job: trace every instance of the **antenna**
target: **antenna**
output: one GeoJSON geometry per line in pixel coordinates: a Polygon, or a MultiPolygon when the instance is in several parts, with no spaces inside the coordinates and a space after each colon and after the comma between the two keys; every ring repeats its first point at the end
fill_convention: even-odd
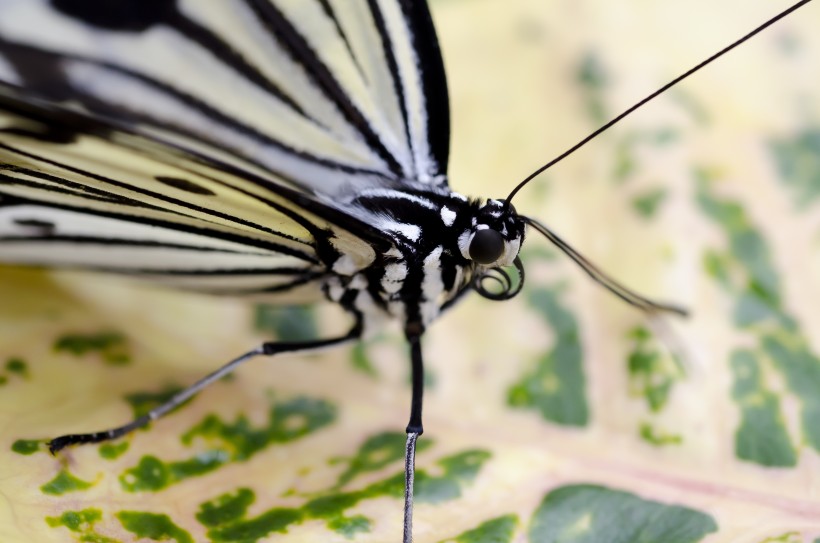
{"type": "Polygon", "coordinates": [[[781,19],[785,17],[812,0],[801,0],[787,9],[756,28],[687,71],[664,85],[594,131],[570,148],[533,172],[522,181],[510,192],[505,201],[505,206],[509,206],[512,199],[527,183],[554,165],[570,155],[603,132],[611,127],[633,112],[678,83],[746,41],[781,19]]]}

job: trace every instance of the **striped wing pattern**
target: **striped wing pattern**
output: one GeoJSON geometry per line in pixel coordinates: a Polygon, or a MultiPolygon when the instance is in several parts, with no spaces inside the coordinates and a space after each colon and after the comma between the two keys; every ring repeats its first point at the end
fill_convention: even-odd
{"type": "MultiPolygon", "coordinates": [[[[5,262],[72,265],[101,270],[127,272],[178,286],[225,293],[292,291],[327,272],[327,265],[345,253],[363,267],[374,260],[374,248],[384,244],[378,232],[305,195],[245,174],[238,176],[229,166],[217,164],[187,151],[94,123],[78,116],[23,106],[16,109],[12,100],[0,100],[4,108],[0,131],[0,254],[5,262]],[[338,223],[343,222],[358,231],[355,235],[338,223]]],[[[309,294],[319,294],[315,286],[309,294]]]]}
{"type": "Polygon", "coordinates": [[[175,286],[232,294],[271,292],[286,301],[312,301],[320,292],[318,279],[333,272],[350,274],[367,266],[392,245],[388,236],[344,211],[344,200],[365,187],[400,187],[404,181],[444,186],[448,124],[446,89],[432,25],[424,3],[380,1],[237,0],[229,2],[122,0],[105,4],[62,0],[4,0],[0,20],[0,261],[73,266],[136,274],[175,286]]]}
{"type": "Polygon", "coordinates": [[[399,184],[404,180],[443,184],[447,158],[449,119],[444,71],[426,3],[407,0],[239,0],[208,2],[197,0],[119,0],[105,3],[70,0],[3,0],[0,25],[0,78],[45,98],[104,116],[143,132],[159,134],[244,166],[270,171],[297,186],[333,196],[351,187],[399,184]]]}

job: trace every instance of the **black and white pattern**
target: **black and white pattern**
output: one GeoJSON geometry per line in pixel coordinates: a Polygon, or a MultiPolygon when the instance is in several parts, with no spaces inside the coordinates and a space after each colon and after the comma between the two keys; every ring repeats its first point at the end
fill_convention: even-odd
{"type": "Polygon", "coordinates": [[[352,187],[410,180],[442,184],[447,161],[449,129],[448,104],[443,69],[429,14],[423,2],[370,1],[288,1],[250,0],[226,2],[120,0],[112,3],[77,2],[69,0],[4,0],[0,22],[0,78],[42,98],[93,114],[142,132],[203,149],[225,160],[275,174],[283,181],[330,195],[352,187]]]}
{"type": "Polygon", "coordinates": [[[266,294],[281,302],[311,302],[324,296],[366,316],[399,318],[420,331],[471,285],[476,267],[468,248],[477,229],[500,228],[505,253],[493,265],[511,265],[523,236],[522,222],[500,224],[498,202],[484,207],[450,191],[446,184],[449,126],[447,90],[438,46],[426,4],[407,1],[287,1],[251,0],[224,2],[123,0],[109,4],[56,0],[5,0],[0,19],[0,261],[78,267],[131,274],[173,286],[226,294],[266,294]]]}
{"type": "Polygon", "coordinates": [[[484,294],[479,281],[488,270],[516,263],[525,223],[500,201],[480,203],[450,192],[446,180],[449,134],[448,96],[441,57],[426,3],[415,0],[249,0],[206,2],[199,0],[120,0],[102,3],[79,0],[4,0],[0,7],[0,262],[73,267],[130,274],[172,286],[226,294],[266,295],[279,302],[313,302],[323,297],[349,310],[354,326],[343,336],[300,342],[268,342],[234,359],[142,417],[111,430],[55,437],[48,446],[53,453],[69,445],[115,439],[161,416],[240,364],[257,356],[317,349],[358,338],[372,324],[392,317],[402,322],[410,345],[413,387],[405,464],[404,542],[411,542],[415,443],[422,431],[423,364],[420,338],[428,325],[472,286],[484,294]]]}
{"type": "Polygon", "coordinates": [[[257,356],[314,350],[356,339],[372,323],[390,318],[401,321],[411,349],[412,395],[405,462],[405,542],[411,541],[415,443],[422,431],[423,364],[420,338],[427,326],[471,288],[490,299],[506,299],[521,291],[524,270],[517,255],[529,225],[564,251],[594,279],[621,298],[648,312],[681,310],[646,300],[609,278],[538,221],[517,215],[509,200],[473,201],[450,191],[446,178],[449,138],[449,108],[444,70],[430,15],[424,0],[1,0],[0,5],[0,263],[64,266],[128,274],[175,287],[232,295],[261,295],[280,303],[335,301],[350,312],[354,324],[345,335],[301,342],[267,342],[234,359],[143,416],[115,429],[57,437],[48,444],[53,453],[71,444],[92,443],[119,437],[165,414],[238,365],[257,356]],[[503,268],[514,265],[517,281],[503,268]]]}

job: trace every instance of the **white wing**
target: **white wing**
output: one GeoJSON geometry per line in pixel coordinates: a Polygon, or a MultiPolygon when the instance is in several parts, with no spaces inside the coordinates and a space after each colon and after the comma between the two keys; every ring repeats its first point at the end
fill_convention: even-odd
{"type": "Polygon", "coordinates": [[[262,178],[179,148],[122,130],[77,113],[62,111],[16,99],[8,90],[0,88],[0,262],[70,266],[134,274],[170,285],[227,294],[260,293],[288,293],[288,300],[311,301],[320,295],[321,282],[339,263],[349,272],[371,265],[378,252],[389,250],[389,239],[372,227],[315,198],[262,178]]]}
{"type": "Polygon", "coordinates": [[[446,83],[436,37],[425,2],[412,0],[246,0],[221,1],[123,0],[116,2],[90,2],[71,0],[4,0],[0,6],[0,79],[49,101],[100,116],[140,133],[155,135],[262,175],[269,170],[282,182],[334,197],[353,188],[402,184],[406,180],[444,185],[448,151],[449,119],[446,83]]]}

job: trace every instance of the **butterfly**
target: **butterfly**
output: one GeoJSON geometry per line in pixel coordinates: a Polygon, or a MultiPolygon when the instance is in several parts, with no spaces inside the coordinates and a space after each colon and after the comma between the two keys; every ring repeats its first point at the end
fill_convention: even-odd
{"type": "Polygon", "coordinates": [[[233,296],[260,295],[280,303],[335,302],[350,315],[349,332],[336,337],[266,343],[243,354],[141,418],[119,428],[96,433],[64,436],[51,441],[53,453],[68,445],[112,439],[155,420],[240,364],[262,355],[310,351],[356,340],[382,320],[400,321],[410,348],[413,393],[407,430],[404,540],[411,540],[415,443],[422,432],[423,369],[422,336],[438,316],[471,292],[499,301],[521,292],[525,270],[518,254],[528,230],[545,236],[612,292],[648,313],[681,310],[640,297],[596,268],[540,221],[517,213],[511,199],[529,178],[505,198],[479,201],[455,193],[448,187],[449,107],[445,73],[427,4],[396,0],[349,2],[272,2],[265,0],[191,5],[170,1],[129,1],[93,6],[73,0],[33,1],[4,2],[0,41],[0,261],[128,274],[169,287],[233,296]]]}

